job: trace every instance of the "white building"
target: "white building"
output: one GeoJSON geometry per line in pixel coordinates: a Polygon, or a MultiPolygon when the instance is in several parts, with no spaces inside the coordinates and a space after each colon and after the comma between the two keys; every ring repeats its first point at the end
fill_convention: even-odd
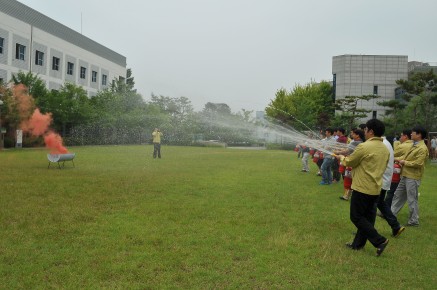
{"type": "Polygon", "coordinates": [[[126,57],[121,55],[52,19],[25,5],[15,0],[0,0],[0,81],[7,82],[12,79],[12,75],[22,71],[26,73],[30,71],[45,81],[48,89],[58,89],[66,82],[80,85],[87,91],[89,96],[93,96],[99,91],[109,86],[112,80],[126,77],[126,57]]]}
{"type": "Polygon", "coordinates": [[[377,102],[386,101],[395,99],[395,91],[398,86],[395,80],[408,79],[408,56],[386,55],[341,55],[339,56],[334,56],[332,64],[333,82],[334,93],[335,99],[341,99],[347,96],[357,96],[370,95],[374,94],[381,97],[368,101],[361,101],[357,106],[371,111],[367,118],[382,118],[386,108],[378,105],[377,102]]]}

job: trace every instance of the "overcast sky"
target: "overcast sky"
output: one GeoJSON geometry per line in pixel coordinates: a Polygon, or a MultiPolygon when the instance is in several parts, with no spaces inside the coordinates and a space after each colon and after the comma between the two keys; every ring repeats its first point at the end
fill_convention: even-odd
{"type": "Polygon", "coordinates": [[[76,0],[21,0],[19,1],[78,32],[127,57],[127,67],[132,69],[138,92],[142,94],[145,100],[150,100],[150,94],[189,98],[196,110],[202,109],[207,102],[227,103],[235,113],[240,110],[263,110],[274,97],[276,91],[281,88],[291,89],[296,84],[332,79],[331,68],[333,56],[345,54],[375,54],[408,55],[409,60],[437,62],[437,39],[435,29],[437,25],[437,1],[432,0],[283,0],[76,0]]]}

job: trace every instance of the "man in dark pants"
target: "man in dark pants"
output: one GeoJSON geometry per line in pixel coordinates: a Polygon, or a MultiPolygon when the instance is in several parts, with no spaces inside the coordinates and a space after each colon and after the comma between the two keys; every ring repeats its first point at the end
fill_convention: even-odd
{"type": "Polygon", "coordinates": [[[383,182],[381,191],[377,206],[382,215],[390,226],[392,230],[392,235],[395,237],[399,237],[401,233],[405,230],[405,227],[401,226],[396,217],[391,211],[391,207],[386,204],[385,199],[386,193],[389,191],[392,179],[393,174],[394,162],[394,154],[393,149],[391,145],[387,139],[383,136],[383,143],[389,151],[390,155],[388,164],[386,169],[383,175],[383,182]]]}
{"type": "Polygon", "coordinates": [[[388,244],[389,240],[379,234],[374,227],[376,216],[376,206],[380,193],[382,185],[382,176],[387,167],[390,155],[381,137],[384,133],[385,127],[381,121],[376,119],[372,119],[367,122],[364,130],[366,141],[358,145],[353,153],[346,157],[342,155],[337,156],[343,165],[352,167],[352,177],[353,181],[352,186],[353,190],[350,207],[350,219],[357,228],[357,232],[352,243],[346,243],[347,247],[354,250],[359,250],[363,248],[368,239],[376,249],[376,256],[380,256],[388,244]]]}

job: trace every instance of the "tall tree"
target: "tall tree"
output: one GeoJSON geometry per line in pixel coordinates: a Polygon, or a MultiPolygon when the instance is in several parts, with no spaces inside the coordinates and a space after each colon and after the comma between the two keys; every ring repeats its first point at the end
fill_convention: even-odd
{"type": "Polygon", "coordinates": [[[30,72],[25,73],[21,71],[16,74],[13,74],[12,77],[11,82],[15,84],[15,85],[20,84],[22,84],[26,86],[28,90],[29,95],[30,95],[35,99],[41,98],[47,96],[48,92],[45,82],[39,78],[36,74],[34,74],[30,72]]]}
{"type": "Polygon", "coordinates": [[[423,72],[417,72],[410,75],[408,80],[398,80],[397,83],[405,92],[402,97],[409,103],[406,108],[407,116],[413,123],[422,123],[428,130],[433,130],[437,128],[437,76],[431,68],[429,71],[423,72]]]}
{"type": "Polygon", "coordinates": [[[391,100],[387,101],[377,102],[377,104],[386,107],[384,121],[386,128],[387,135],[396,135],[399,131],[403,129],[405,125],[403,124],[404,122],[403,118],[400,117],[400,113],[404,110],[407,105],[405,101],[395,100],[391,100]]]}
{"type": "Polygon", "coordinates": [[[356,124],[356,120],[359,119],[366,118],[368,114],[372,111],[358,106],[358,101],[369,101],[380,97],[377,95],[364,95],[362,96],[346,96],[341,99],[337,99],[335,102],[335,108],[341,112],[340,117],[346,121],[348,125],[348,128],[353,128],[356,124]]]}
{"type": "Polygon", "coordinates": [[[92,111],[86,91],[80,86],[66,82],[59,90],[53,90],[44,98],[37,99],[37,104],[42,113],[51,113],[53,120],[53,127],[64,136],[69,132],[71,128],[80,124],[84,124],[90,121],[92,116],[92,111]]]}
{"type": "Polygon", "coordinates": [[[306,130],[311,127],[317,127],[321,128],[329,125],[330,121],[334,116],[334,112],[332,98],[332,86],[327,82],[323,82],[319,83],[311,83],[304,85],[297,85],[289,92],[285,89],[281,89],[276,92],[275,97],[270,103],[266,109],[267,116],[277,119],[299,129],[306,130]]]}

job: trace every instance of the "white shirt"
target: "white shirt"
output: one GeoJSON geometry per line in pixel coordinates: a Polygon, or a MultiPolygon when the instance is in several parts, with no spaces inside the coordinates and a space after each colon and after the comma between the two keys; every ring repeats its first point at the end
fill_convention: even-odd
{"type": "Polygon", "coordinates": [[[384,137],[383,138],[383,143],[387,148],[389,151],[390,155],[386,170],[385,171],[383,175],[383,180],[382,189],[387,190],[389,190],[390,189],[393,172],[394,166],[394,152],[392,146],[388,140],[384,137]]]}

